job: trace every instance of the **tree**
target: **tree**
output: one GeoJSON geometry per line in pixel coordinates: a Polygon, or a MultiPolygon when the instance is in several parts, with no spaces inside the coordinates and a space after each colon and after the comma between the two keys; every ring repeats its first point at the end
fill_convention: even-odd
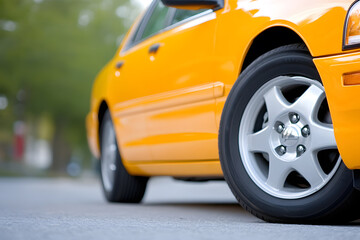
{"type": "MultiPolygon", "coordinates": [[[[6,94],[11,101],[11,109],[14,113],[15,119],[22,118],[27,121],[31,119],[37,121],[45,114],[52,121],[55,127],[54,135],[50,137],[53,143],[54,165],[57,170],[63,169],[74,149],[81,149],[82,155],[87,154],[85,131],[85,116],[89,108],[89,102],[92,83],[97,73],[113,55],[119,43],[119,39],[123,36],[129,25],[138,13],[138,7],[126,0],[83,0],[79,1],[67,0],[0,0],[0,94],[6,94]],[[22,106],[15,111],[15,106],[22,106]]],[[[7,127],[14,117],[7,117],[7,127]]]]}

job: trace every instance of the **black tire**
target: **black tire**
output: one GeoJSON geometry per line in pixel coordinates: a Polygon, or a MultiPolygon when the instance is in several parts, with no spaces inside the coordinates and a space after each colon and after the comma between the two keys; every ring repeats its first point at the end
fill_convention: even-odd
{"type": "Polygon", "coordinates": [[[103,191],[106,198],[109,202],[136,203],[141,202],[145,192],[148,180],[148,177],[133,176],[129,174],[122,163],[121,157],[119,152],[118,145],[116,140],[115,133],[113,133],[113,140],[116,147],[114,155],[114,164],[116,168],[115,173],[113,180],[113,184],[108,185],[110,186],[105,187],[105,176],[103,171],[104,165],[102,162],[105,161],[105,157],[103,153],[104,146],[104,135],[107,128],[111,127],[114,132],[113,125],[109,111],[107,111],[104,116],[101,126],[100,131],[100,146],[101,150],[100,165],[100,173],[103,191]]]}
{"type": "Polygon", "coordinates": [[[321,82],[318,72],[305,46],[301,44],[294,44],[281,47],[264,54],[249,65],[236,81],[228,97],[223,110],[219,133],[219,151],[221,164],[225,179],[241,206],[254,215],[266,221],[273,222],[300,223],[343,223],[359,218],[359,192],[353,188],[352,171],[346,168],[340,158],[341,162],[331,179],[321,189],[316,192],[304,197],[291,199],[285,199],[270,194],[259,187],[250,176],[240,155],[239,138],[239,127],[245,117],[244,112],[253,95],[263,86],[279,76],[301,76],[321,82]]]}

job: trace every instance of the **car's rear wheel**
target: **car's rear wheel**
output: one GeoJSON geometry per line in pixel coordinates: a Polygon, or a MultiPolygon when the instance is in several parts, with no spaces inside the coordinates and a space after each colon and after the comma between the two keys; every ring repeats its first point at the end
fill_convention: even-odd
{"type": "Polygon", "coordinates": [[[100,130],[100,145],[101,149],[100,166],[101,179],[103,191],[106,198],[109,202],[120,202],[137,203],[141,201],[145,192],[148,179],[147,177],[132,176],[127,171],[122,163],[120,155],[113,125],[109,111],[107,111],[104,116],[100,130]]]}
{"type": "Polygon", "coordinates": [[[261,56],[244,71],[234,85],[229,95],[223,111],[220,129],[219,142],[220,158],[225,178],[234,194],[242,205],[253,214],[267,221],[308,223],[321,222],[342,222],[352,220],[358,217],[358,208],[359,192],[353,188],[352,172],[343,164],[337,149],[332,123],[324,89],[319,76],[310,56],[303,45],[290,45],[276,49],[261,56]]]}

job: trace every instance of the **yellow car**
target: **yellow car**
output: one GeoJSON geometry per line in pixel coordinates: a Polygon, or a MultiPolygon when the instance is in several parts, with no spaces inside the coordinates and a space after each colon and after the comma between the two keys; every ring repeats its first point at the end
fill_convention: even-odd
{"type": "Polygon", "coordinates": [[[107,200],[113,202],[140,202],[144,194],[148,177],[164,175],[186,180],[208,180],[224,178],[241,205],[256,216],[270,222],[331,223],[350,221],[359,218],[360,196],[360,158],[358,150],[360,143],[360,13],[360,2],[351,0],[304,0],[300,1],[278,0],[155,0],[131,28],[112,60],[104,67],[95,80],[87,122],[88,141],[93,155],[100,159],[102,185],[107,200]]]}

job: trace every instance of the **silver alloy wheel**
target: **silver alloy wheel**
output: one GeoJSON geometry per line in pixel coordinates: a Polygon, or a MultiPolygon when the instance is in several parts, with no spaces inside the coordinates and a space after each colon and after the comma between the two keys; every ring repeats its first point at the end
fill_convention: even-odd
{"type": "Polygon", "coordinates": [[[116,171],[116,157],[117,151],[115,134],[113,126],[111,122],[107,121],[104,125],[102,138],[102,142],[101,165],[101,171],[103,183],[104,187],[106,191],[112,191],[113,187],[114,187],[114,183],[116,171]]]}
{"type": "Polygon", "coordinates": [[[242,161],[247,172],[254,183],[261,189],[272,196],[284,199],[296,199],[308,196],[318,191],[328,183],[335,173],[341,162],[340,156],[337,155],[329,171],[325,171],[321,165],[319,152],[325,150],[337,150],[332,123],[321,122],[318,117],[321,106],[325,98],[324,87],[317,81],[302,77],[295,77],[281,76],[267,82],[253,95],[246,108],[239,129],[239,149],[242,161]],[[302,94],[290,102],[284,97],[284,91],[295,87],[304,89],[302,94]],[[256,127],[260,119],[262,119],[260,127],[256,127]]]}

